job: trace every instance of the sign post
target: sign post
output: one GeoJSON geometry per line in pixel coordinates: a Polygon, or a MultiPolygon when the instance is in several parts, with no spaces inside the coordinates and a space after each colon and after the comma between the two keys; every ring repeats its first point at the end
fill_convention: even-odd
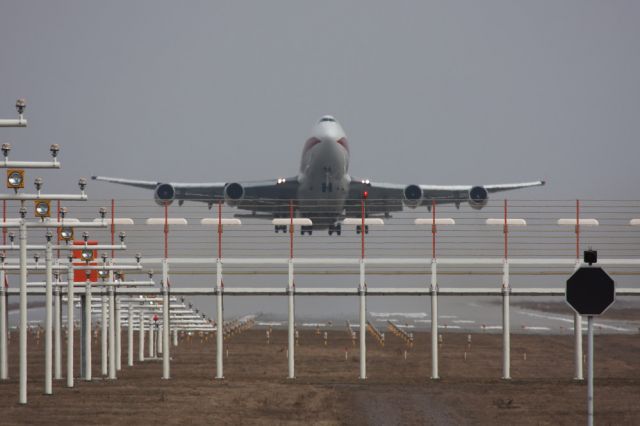
{"type": "Polygon", "coordinates": [[[566,301],[578,314],[587,316],[588,322],[588,366],[587,370],[588,380],[588,426],[594,426],[594,397],[593,374],[594,351],[593,344],[593,317],[603,314],[615,301],[615,282],[602,268],[592,265],[597,262],[597,251],[587,249],[584,253],[584,261],[590,265],[584,266],[576,270],[566,283],[566,301]]]}

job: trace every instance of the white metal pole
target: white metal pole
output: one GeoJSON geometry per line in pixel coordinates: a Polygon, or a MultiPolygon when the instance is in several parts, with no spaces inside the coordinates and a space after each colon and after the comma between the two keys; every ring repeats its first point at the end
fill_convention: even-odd
{"type": "Polygon", "coordinates": [[[574,349],[575,357],[575,371],[574,380],[583,380],[583,364],[582,359],[583,355],[582,346],[582,317],[578,313],[574,313],[574,341],[575,351],[574,349]]]}
{"type": "Polygon", "coordinates": [[[0,274],[0,380],[8,380],[8,362],[7,358],[8,354],[7,347],[7,305],[5,285],[5,271],[1,269],[0,274]]]}
{"type": "Polygon", "coordinates": [[[295,324],[294,289],[294,272],[292,260],[290,258],[288,268],[288,341],[288,379],[295,379],[295,324]]]}
{"type": "Polygon", "coordinates": [[[74,388],[74,373],[73,369],[74,359],[73,353],[74,349],[74,273],[74,266],[71,261],[69,265],[67,281],[68,282],[67,289],[67,387],[74,388]]]}
{"type": "Polygon", "coordinates": [[[58,380],[62,379],[62,355],[61,348],[62,344],[61,327],[61,305],[62,293],[59,286],[56,286],[54,290],[54,378],[58,380]]]}
{"type": "Polygon", "coordinates": [[[52,394],[52,341],[53,337],[52,328],[52,307],[53,309],[52,302],[53,297],[52,290],[53,285],[52,266],[52,252],[51,243],[49,240],[46,245],[45,254],[45,262],[46,268],[45,279],[46,283],[45,306],[45,388],[44,393],[48,395],[52,394]]]}
{"type": "Polygon", "coordinates": [[[594,373],[593,369],[594,363],[594,349],[593,326],[593,316],[591,315],[587,316],[588,327],[588,368],[587,372],[588,376],[588,426],[593,426],[594,422],[594,379],[593,375],[594,373]]]}
{"type": "Polygon", "coordinates": [[[101,372],[103,376],[108,376],[108,353],[107,349],[108,345],[108,297],[104,294],[101,299],[101,309],[102,307],[101,316],[101,372]]]}
{"type": "Polygon", "coordinates": [[[121,343],[122,337],[122,332],[120,312],[120,301],[118,297],[114,287],[115,315],[115,363],[116,371],[121,371],[122,347],[121,343]]]}
{"type": "MultiPolygon", "coordinates": [[[[582,335],[582,317],[576,312],[574,312],[574,349],[575,365],[575,369],[574,380],[584,380],[583,371],[583,358],[582,335]]],[[[579,269],[580,265],[580,261],[577,261],[574,270],[579,269]]]]}
{"type": "Polygon", "coordinates": [[[145,318],[144,311],[141,309],[139,312],[139,345],[138,349],[139,353],[139,362],[143,362],[145,358],[144,355],[144,351],[145,329],[144,331],[145,323],[145,318]]]}
{"type": "Polygon", "coordinates": [[[173,330],[173,346],[176,347],[178,346],[178,330],[179,329],[175,328],[173,330]]]}
{"type": "Polygon", "coordinates": [[[162,284],[163,300],[163,320],[162,335],[158,338],[162,337],[162,341],[163,367],[163,379],[170,379],[170,352],[169,343],[170,335],[169,337],[170,329],[170,306],[168,281],[169,277],[168,264],[167,259],[163,259],[163,280],[162,284]]]}
{"type": "Polygon", "coordinates": [[[149,319],[148,338],[148,354],[149,358],[153,359],[154,357],[154,324],[152,314],[149,319]]]}
{"type": "Polygon", "coordinates": [[[85,308],[84,312],[85,320],[84,322],[85,326],[84,340],[85,352],[85,366],[84,364],[85,381],[92,381],[92,317],[91,306],[92,302],[91,283],[88,279],[85,283],[85,308]]]}
{"type": "Polygon", "coordinates": [[[129,304],[128,323],[128,366],[134,366],[134,336],[133,332],[134,322],[134,307],[132,303],[129,304]]]}
{"type": "Polygon", "coordinates": [[[85,347],[86,343],[86,337],[85,337],[87,328],[85,323],[86,317],[86,294],[79,294],[80,304],[80,323],[79,338],[80,360],[80,366],[79,377],[85,379],[86,351],[85,347]]]}
{"type": "MultiPolygon", "coordinates": [[[[360,379],[366,379],[366,328],[366,300],[365,267],[364,260],[360,258],[360,282],[359,286],[360,298],[360,313],[359,317],[360,323],[360,327],[359,331],[360,335],[360,379]]],[[[364,232],[363,228],[362,232],[364,232]]]]}
{"type": "Polygon", "coordinates": [[[510,294],[509,269],[509,264],[506,258],[503,267],[503,274],[502,297],[503,301],[502,311],[503,333],[503,370],[502,379],[511,379],[510,374],[510,294]]]}
{"type": "MultiPolygon", "coordinates": [[[[116,333],[115,326],[115,297],[113,285],[108,287],[109,307],[109,314],[108,337],[108,348],[109,352],[108,361],[108,378],[112,380],[116,379],[116,367],[115,356],[116,358],[115,343],[116,339],[115,334],[116,333]]],[[[109,275],[112,277],[114,273],[110,272],[109,275]]],[[[112,281],[111,277],[110,281],[112,281]]]]}
{"type": "Polygon", "coordinates": [[[433,259],[431,265],[431,284],[430,288],[431,292],[431,348],[432,368],[431,379],[439,379],[439,370],[438,363],[439,359],[438,348],[438,300],[437,292],[438,294],[437,275],[437,263],[435,259],[433,259]]]}
{"type": "Polygon", "coordinates": [[[20,258],[20,298],[19,302],[20,314],[19,347],[20,356],[19,357],[19,404],[27,404],[27,329],[28,325],[27,312],[27,226],[24,217],[20,222],[19,230],[20,258]]]}
{"type": "Polygon", "coordinates": [[[217,303],[216,310],[216,379],[224,379],[223,368],[223,304],[222,271],[222,265],[219,258],[217,261],[216,286],[217,293],[216,302],[217,303]]]}
{"type": "Polygon", "coordinates": [[[156,328],[156,353],[158,356],[162,353],[163,345],[163,326],[159,323],[156,328]]]}

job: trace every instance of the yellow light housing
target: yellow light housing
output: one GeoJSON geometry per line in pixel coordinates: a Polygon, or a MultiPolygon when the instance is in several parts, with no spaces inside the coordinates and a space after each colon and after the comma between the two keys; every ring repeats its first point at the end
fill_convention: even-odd
{"type": "Polygon", "coordinates": [[[81,252],[81,257],[83,261],[89,262],[93,260],[94,258],[94,250],[90,249],[83,249],[81,252]]]}
{"type": "Polygon", "coordinates": [[[50,200],[36,200],[34,204],[35,204],[35,216],[41,218],[50,217],[51,215],[50,200]]]}
{"type": "Polygon", "coordinates": [[[60,227],[62,228],[58,228],[59,239],[68,242],[74,239],[74,232],[73,228],[69,227],[60,227]]]}
{"type": "Polygon", "coordinates": [[[24,170],[20,169],[7,169],[7,177],[6,184],[7,188],[12,189],[20,189],[24,188],[24,170]]]}

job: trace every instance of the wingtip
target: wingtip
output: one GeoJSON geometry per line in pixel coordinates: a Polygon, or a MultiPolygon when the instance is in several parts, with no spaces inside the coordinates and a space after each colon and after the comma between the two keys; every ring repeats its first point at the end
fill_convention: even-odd
{"type": "Polygon", "coordinates": [[[543,180],[540,181],[541,185],[541,186],[545,186],[546,184],[546,180],[547,179],[543,180]]]}

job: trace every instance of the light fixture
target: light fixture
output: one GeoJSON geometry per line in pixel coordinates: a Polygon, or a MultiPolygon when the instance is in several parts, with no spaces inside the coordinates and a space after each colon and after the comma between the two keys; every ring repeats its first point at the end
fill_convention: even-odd
{"type": "Polygon", "coordinates": [[[85,261],[85,262],[89,262],[93,260],[94,258],[94,250],[90,249],[83,249],[81,252],[81,259],[85,261]]]}
{"type": "Polygon", "coordinates": [[[60,150],[60,148],[59,144],[52,144],[50,147],[50,151],[53,158],[56,158],[60,150]]]}
{"type": "Polygon", "coordinates": [[[39,177],[37,177],[34,181],[34,186],[35,186],[37,191],[40,192],[41,189],[43,185],[43,178],[39,177]]]}
{"type": "Polygon", "coordinates": [[[1,147],[1,149],[6,160],[12,148],[12,145],[9,143],[3,143],[1,147]]]}
{"type": "Polygon", "coordinates": [[[7,180],[6,184],[8,189],[19,189],[24,188],[24,170],[20,169],[7,169],[7,180]]]}
{"type": "Polygon", "coordinates": [[[99,269],[98,272],[99,277],[104,281],[108,276],[108,270],[103,269],[99,269]]]}
{"type": "Polygon", "coordinates": [[[59,228],[59,233],[60,239],[64,240],[64,241],[68,242],[72,240],[74,236],[74,233],[73,228],[69,227],[61,227],[63,228],[59,228]]]}
{"type": "Polygon", "coordinates": [[[26,107],[26,100],[22,98],[18,98],[20,99],[17,99],[15,107],[19,115],[22,116],[26,107]]]}
{"type": "Polygon", "coordinates": [[[51,217],[50,200],[36,200],[35,203],[35,216],[40,218],[51,217]]]}

